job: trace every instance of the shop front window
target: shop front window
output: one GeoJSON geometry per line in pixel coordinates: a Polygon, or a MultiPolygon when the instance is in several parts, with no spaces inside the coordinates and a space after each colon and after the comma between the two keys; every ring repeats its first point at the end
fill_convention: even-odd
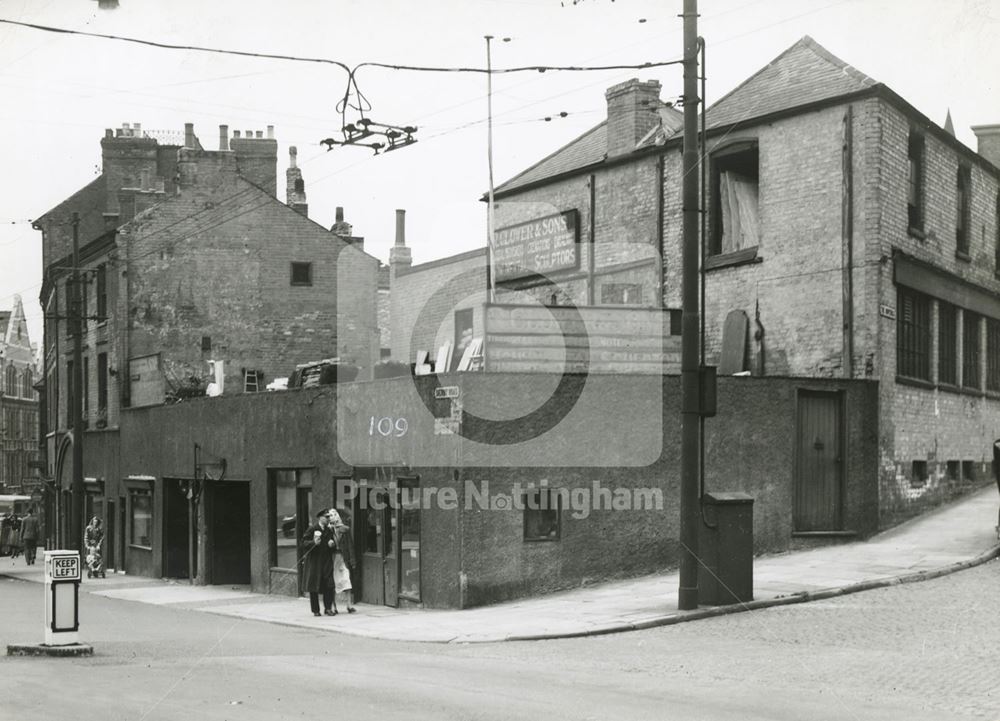
{"type": "Polygon", "coordinates": [[[293,570],[297,567],[299,541],[310,524],[312,517],[312,469],[270,469],[269,474],[272,515],[275,523],[270,548],[270,563],[272,567],[293,570]]]}
{"type": "Polygon", "coordinates": [[[131,491],[130,496],[131,519],[130,530],[130,545],[148,549],[152,549],[152,522],[153,500],[151,494],[147,491],[131,491]]]}

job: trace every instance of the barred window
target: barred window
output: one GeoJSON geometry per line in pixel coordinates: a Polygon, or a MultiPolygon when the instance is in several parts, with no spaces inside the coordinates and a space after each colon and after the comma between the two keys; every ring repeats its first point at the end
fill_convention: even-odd
{"type": "Polygon", "coordinates": [[[928,381],[930,380],[930,301],[927,296],[907,288],[899,287],[897,295],[897,375],[928,381]]]}
{"type": "Polygon", "coordinates": [[[963,320],[963,387],[977,389],[981,388],[980,369],[980,335],[979,326],[980,316],[966,309],[963,320]]]}
{"type": "Polygon", "coordinates": [[[1000,392],[1000,320],[989,318],[987,321],[987,371],[986,384],[987,390],[1000,392]]]}
{"type": "Polygon", "coordinates": [[[938,301],[938,383],[956,385],[957,381],[957,312],[956,307],[943,301],[938,301]]]}

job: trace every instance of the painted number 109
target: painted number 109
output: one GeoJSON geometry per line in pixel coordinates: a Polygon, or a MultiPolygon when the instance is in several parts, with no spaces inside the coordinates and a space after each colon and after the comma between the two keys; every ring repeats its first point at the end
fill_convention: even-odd
{"type": "Polygon", "coordinates": [[[369,434],[371,436],[379,435],[385,437],[393,436],[397,437],[401,437],[405,435],[408,429],[408,423],[406,419],[401,417],[395,419],[388,417],[384,417],[378,418],[374,415],[370,417],[369,434]]]}

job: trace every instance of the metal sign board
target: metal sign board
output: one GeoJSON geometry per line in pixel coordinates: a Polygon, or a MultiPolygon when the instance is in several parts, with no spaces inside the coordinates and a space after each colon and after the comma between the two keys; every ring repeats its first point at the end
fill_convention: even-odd
{"type": "Polygon", "coordinates": [[[458,398],[460,394],[460,390],[458,386],[444,386],[435,389],[435,399],[451,399],[458,398]]]}
{"type": "Polygon", "coordinates": [[[881,316],[891,320],[895,320],[897,316],[895,308],[891,306],[883,304],[880,304],[879,309],[879,313],[881,316]]]}
{"type": "Polygon", "coordinates": [[[50,563],[49,574],[51,579],[60,581],[81,580],[80,558],[78,554],[73,555],[55,556],[48,559],[50,563]]]}

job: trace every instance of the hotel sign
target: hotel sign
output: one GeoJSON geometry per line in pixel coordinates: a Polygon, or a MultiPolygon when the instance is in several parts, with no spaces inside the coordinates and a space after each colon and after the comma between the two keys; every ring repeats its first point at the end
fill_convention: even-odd
{"type": "Polygon", "coordinates": [[[496,230],[492,250],[494,281],[510,280],[558,271],[577,268],[579,264],[579,218],[576,209],[502,228],[496,230]]]}

